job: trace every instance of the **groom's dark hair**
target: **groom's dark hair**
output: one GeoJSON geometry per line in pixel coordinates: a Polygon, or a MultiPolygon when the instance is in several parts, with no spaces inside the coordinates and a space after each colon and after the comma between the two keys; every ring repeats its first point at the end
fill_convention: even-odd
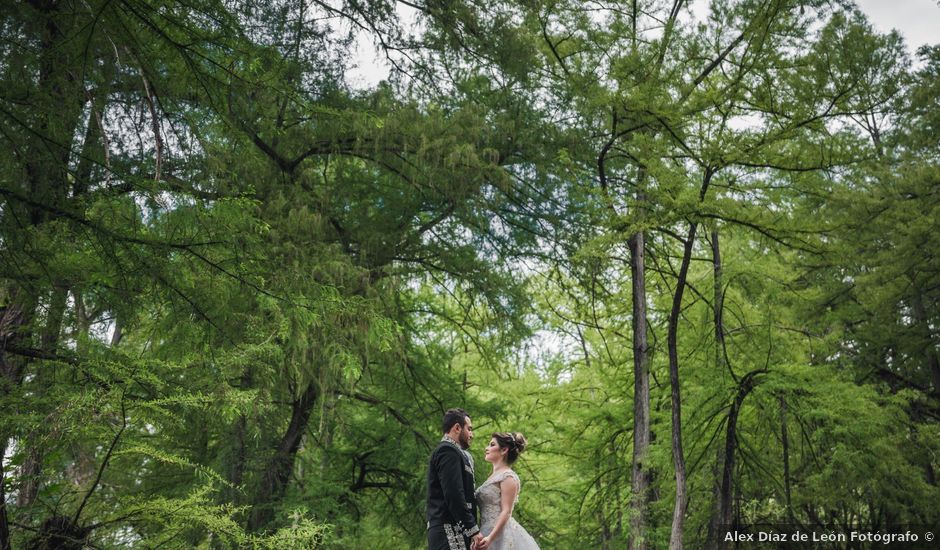
{"type": "Polygon", "coordinates": [[[463,427],[465,426],[468,415],[463,409],[455,408],[445,412],[442,423],[442,433],[448,433],[454,425],[459,424],[463,427]]]}

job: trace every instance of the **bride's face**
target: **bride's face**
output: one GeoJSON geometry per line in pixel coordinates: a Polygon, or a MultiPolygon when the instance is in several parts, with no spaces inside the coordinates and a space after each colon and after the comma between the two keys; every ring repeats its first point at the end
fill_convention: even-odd
{"type": "Polygon", "coordinates": [[[487,446],[485,450],[484,459],[488,462],[493,463],[497,463],[504,460],[507,450],[501,448],[495,438],[492,438],[487,446]]]}

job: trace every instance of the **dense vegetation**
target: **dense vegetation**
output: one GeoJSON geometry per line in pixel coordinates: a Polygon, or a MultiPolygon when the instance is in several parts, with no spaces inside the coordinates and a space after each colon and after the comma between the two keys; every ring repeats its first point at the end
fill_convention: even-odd
{"type": "Polygon", "coordinates": [[[444,409],[462,405],[475,419],[478,457],[490,430],[522,430],[531,444],[518,466],[524,485],[516,515],[545,549],[722,547],[725,529],[763,523],[878,530],[940,521],[940,149],[940,47],[924,47],[913,61],[898,34],[879,35],[850,3],[822,0],[714,0],[697,23],[684,2],[297,0],[29,0],[0,9],[0,548],[110,547],[411,548],[424,544],[424,468],[444,409]],[[389,79],[368,90],[349,86],[357,39],[370,41],[391,67],[389,79]]]}

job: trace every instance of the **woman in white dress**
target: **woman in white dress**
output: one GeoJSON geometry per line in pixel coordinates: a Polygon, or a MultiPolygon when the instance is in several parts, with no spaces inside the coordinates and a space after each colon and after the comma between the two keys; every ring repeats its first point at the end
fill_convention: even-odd
{"type": "Polygon", "coordinates": [[[540,550],[533,537],[512,517],[513,508],[518,499],[521,484],[518,476],[510,467],[525,449],[526,441],[522,433],[494,433],[485,451],[484,459],[493,465],[492,475],[474,492],[480,510],[482,541],[486,550],[540,550]]]}

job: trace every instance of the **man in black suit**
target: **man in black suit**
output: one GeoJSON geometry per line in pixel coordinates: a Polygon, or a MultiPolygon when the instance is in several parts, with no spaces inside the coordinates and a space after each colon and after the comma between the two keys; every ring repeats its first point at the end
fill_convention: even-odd
{"type": "Polygon", "coordinates": [[[474,496],[474,467],[472,458],[467,451],[473,438],[472,420],[463,409],[451,409],[445,413],[442,424],[443,438],[431,455],[427,480],[427,521],[429,550],[486,550],[476,520],[476,504],[474,496]]]}

